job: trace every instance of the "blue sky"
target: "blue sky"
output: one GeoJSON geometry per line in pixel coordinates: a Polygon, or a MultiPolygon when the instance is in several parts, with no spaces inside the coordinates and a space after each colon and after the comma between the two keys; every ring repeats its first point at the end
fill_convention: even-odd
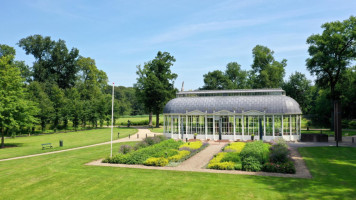
{"type": "Polygon", "coordinates": [[[276,60],[287,59],[286,78],[293,72],[298,71],[305,73],[309,79],[314,79],[305,68],[305,60],[308,56],[306,40],[309,35],[322,32],[321,25],[326,22],[348,19],[351,15],[356,15],[356,0],[320,1],[315,0],[309,1],[262,1],[258,0],[234,1],[212,1],[208,0],[196,1],[153,1],[149,0],[141,1],[125,1],[43,0],[20,1],[16,0],[0,0],[0,16],[1,20],[0,43],[16,47],[18,60],[25,60],[31,67],[33,60],[32,56],[26,55],[16,44],[20,39],[35,34],[40,34],[56,40],[61,39],[65,40],[69,48],[75,47],[79,49],[81,56],[94,58],[98,68],[103,70],[108,74],[109,80],[117,85],[132,86],[136,81],[136,66],[153,59],[158,51],[167,51],[177,59],[171,70],[179,75],[175,84],[178,89],[184,80],[186,90],[200,88],[203,84],[203,74],[217,69],[224,70],[227,63],[234,62],[241,64],[243,69],[250,69],[252,62],[252,48],[258,44],[266,46],[274,51],[276,60]]]}

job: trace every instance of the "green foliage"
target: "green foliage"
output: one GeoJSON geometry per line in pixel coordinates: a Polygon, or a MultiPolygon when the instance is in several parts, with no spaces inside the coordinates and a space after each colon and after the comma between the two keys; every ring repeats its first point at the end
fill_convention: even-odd
{"type": "Polygon", "coordinates": [[[178,75],[174,73],[172,73],[170,68],[176,60],[167,52],[162,52],[158,51],[157,56],[153,60],[146,63],[143,68],[137,65],[137,83],[134,85],[139,102],[142,102],[149,113],[153,112],[156,116],[156,127],[159,127],[159,115],[162,111],[166,103],[175,96],[176,89],[174,87],[174,81],[178,75]]]}
{"type": "Polygon", "coordinates": [[[244,142],[234,142],[229,144],[227,144],[229,145],[224,148],[224,151],[229,152],[229,151],[238,153],[239,154],[245,146],[247,144],[244,142]]]}
{"type": "Polygon", "coordinates": [[[132,151],[133,149],[133,147],[129,145],[121,145],[119,151],[119,153],[126,154],[132,151]]]}
{"type": "Polygon", "coordinates": [[[241,161],[241,157],[240,159],[239,153],[233,152],[228,152],[221,160],[220,162],[229,162],[240,163],[241,161]]]}
{"type": "Polygon", "coordinates": [[[26,127],[31,126],[38,121],[34,116],[38,113],[38,109],[32,101],[26,99],[23,80],[20,74],[20,70],[14,65],[14,55],[15,51],[12,51],[10,47],[6,48],[5,49],[6,45],[1,45],[0,48],[0,114],[0,131],[2,139],[1,148],[5,147],[4,146],[4,137],[10,130],[15,129],[21,127],[26,127]]]}
{"type": "Polygon", "coordinates": [[[183,144],[179,147],[179,149],[183,148],[184,150],[184,148],[188,148],[192,150],[195,150],[201,148],[203,144],[201,141],[196,141],[192,142],[187,142],[183,144]]]}
{"type": "Polygon", "coordinates": [[[152,157],[169,157],[178,154],[178,152],[173,150],[177,150],[178,148],[182,143],[181,141],[175,141],[172,139],[168,140],[166,140],[154,145],[145,147],[129,153],[127,154],[119,154],[110,158],[105,159],[103,162],[115,163],[130,164],[141,164],[149,158],[152,157]]]}
{"type": "Polygon", "coordinates": [[[221,70],[216,70],[203,75],[204,79],[204,86],[200,89],[207,90],[228,89],[244,89],[249,87],[247,77],[248,73],[244,70],[241,70],[241,66],[237,63],[235,62],[231,62],[227,64],[225,72],[219,71],[221,70]]]}
{"type": "Polygon", "coordinates": [[[269,163],[269,162],[264,164],[263,167],[263,171],[267,172],[282,173],[288,173],[292,174],[296,173],[296,170],[293,161],[288,161],[284,163],[269,163]]]}
{"type": "Polygon", "coordinates": [[[290,79],[283,83],[282,88],[282,89],[286,91],[286,94],[298,102],[304,114],[310,113],[312,106],[312,90],[311,81],[306,78],[305,74],[303,74],[299,72],[294,72],[296,73],[291,74],[289,78],[290,79]]]}
{"type": "Polygon", "coordinates": [[[247,143],[243,150],[241,151],[240,156],[243,163],[244,163],[244,160],[250,157],[252,157],[258,160],[260,164],[262,164],[268,161],[269,157],[269,150],[270,144],[266,143],[263,143],[263,141],[253,141],[255,142],[251,142],[247,143]]]}
{"type": "Polygon", "coordinates": [[[209,169],[227,170],[234,170],[235,168],[235,163],[230,161],[229,162],[225,162],[213,163],[209,163],[208,166],[209,169]]]}
{"type": "Polygon", "coordinates": [[[287,60],[284,59],[280,62],[276,61],[273,56],[274,52],[267,47],[259,45],[256,45],[252,51],[253,56],[252,73],[250,77],[253,83],[253,88],[276,88],[281,87],[283,82],[283,78],[285,74],[285,68],[287,64],[287,60]]]}
{"type": "Polygon", "coordinates": [[[284,163],[288,161],[289,159],[288,154],[289,156],[289,151],[287,147],[281,144],[275,144],[271,146],[270,151],[270,156],[269,158],[270,162],[275,163],[284,163]]]}
{"type": "Polygon", "coordinates": [[[317,75],[316,84],[322,88],[330,87],[331,99],[335,100],[340,98],[340,91],[336,90],[336,86],[347,68],[356,57],[355,43],[356,39],[356,17],[352,16],[350,18],[341,22],[337,21],[323,24],[321,27],[324,29],[322,34],[316,34],[312,35],[307,39],[307,43],[310,45],[308,51],[311,57],[306,60],[307,69],[311,72],[312,75],[317,75]]]}
{"type": "Polygon", "coordinates": [[[190,155],[191,152],[186,150],[180,150],[182,151],[177,151],[178,153],[179,154],[168,157],[168,160],[174,162],[178,162],[182,160],[189,155],[190,155]]]}
{"type": "Polygon", "coordinates": [[[244,158],[242,162],[242,169],[246,171],[261,171],[262,167],[262,165],[260,161],[255,157],[254,156],[250,156],[245,158],[244,158]]]}
{"type": "Polygon", "coordinates": [[[153,157],[152,158],[148,158],[143,164],[145,165],[152,166],[166,166],[168,163],[168,159],[161,157],[157,158],[153,157]]]}

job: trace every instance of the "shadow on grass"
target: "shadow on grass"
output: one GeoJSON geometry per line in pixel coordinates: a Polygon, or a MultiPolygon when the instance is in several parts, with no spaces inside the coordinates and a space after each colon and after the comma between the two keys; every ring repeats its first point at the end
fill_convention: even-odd
{"type": "Polygon", "coordinates": [[[300,148],[299,150],[309,169],[313,177],[312,179],[272,178],[262,177],[255,180],[261,184],[267,184],[272,186],[269,188],[285,195],[292,199],[354,199],[356,195],[356,148],[344,147],[308,147],[306,148],[300,148]]]}
{"type": "Polygon", "coordinates": [[[4,148],[8,148],[19,147],[23,146],[23,143],[5,143],[4,146],[4,148]]]}

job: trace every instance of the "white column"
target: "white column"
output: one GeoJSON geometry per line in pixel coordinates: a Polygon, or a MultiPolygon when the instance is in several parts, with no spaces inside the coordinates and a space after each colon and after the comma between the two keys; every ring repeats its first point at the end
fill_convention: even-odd
{"type": "Polygon", "coordinates": [[[215,140],[215,116],[213,113],[213,140],[215,140]]]}
{"type": "Polygon", "coordinates": [[[207,141],[207,133],[208,129],[207,120],[207,113],[206,111],[205,118],[205,138],[207,141]]]}
{"type": "Polygon", "coordinates": [[[283,128],[284,130],[283,122],[283,118],[284,118],[282,114],[281,119],[281,124],[282,128],[281,129],[281,134],[283,138],[283,133],[284,135],[283,131],[284,132],[283,128]]]}
{"type": "MultiPolygon", "coordinates": [[[[188,115],[186,115],[186,135],[185,135],[187,139],[188,133],[188,115]]],[[[184,138],[183,137],[183,139],[184,139],[184,138]]]]}
{"type": "Polygon", "coordinates": [[[233,121],[234,119],[233,128],[233,136],[235,142],[236,139],[236,122],[235,109],[234,111],[234,116],[233,121]]]}
{"type": "Polygon", "coordinates": [[[244,117],[242,114],[242,141],[244,141],[244,117]]]}
{"type": "Polygon", "coordinates": [[[181,118],[180,120],[180,115],[178,115],[178,134],[177,138],[178,140],[181,134],[180,125],[181,118]]]}
{"type": "Polygon", "coordinates": [[[174,120],[174,116],[171,115],[171,138],[173,138],[173,134],[174,130],[173,128],[174,128],[173,124],[174,120]]]}
{"type": "Polygon", "coordinates": [[[163,132],[165,136],[166,130],[166,115],[163,116],[164,120],[163,127],[163,132]]]}
{"type": "Polygon", "coordinates": [[[272,124],[273,132],[272,130],[273,135],[273,139],[275,139],[275,123],[274,125],[275,122],[274,115],[272,115],[272,120],[273,120],[272,124]]]}
{"type": "Polygon", "coordinates": [[[292,119],[291,114],[289,120],[290,124],[289,122],[290,130],[290,141],[292,138],[292,119]]]}
{"type": "Polygon", "coordinates": [[[302,115],[300,115],[300,121],[299,134],[299,140],[301,135],[301,131],[302,119],[302,115]]]}
{"type": "Polygon", "coordinates": [[[266,136],[266,119],[264,114],[264,130],[263,134],[265,134],[262,136],[266,136]]]}

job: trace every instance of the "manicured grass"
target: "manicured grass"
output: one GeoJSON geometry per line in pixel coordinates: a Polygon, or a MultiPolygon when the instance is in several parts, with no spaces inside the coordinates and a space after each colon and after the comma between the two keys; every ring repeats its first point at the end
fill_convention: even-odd
{"type": "MultiPolygon", "coordinates": [[[[356,135],[356,130],[342,130],[342,135],[345,136],[349,136],[356,135]]],[[[301,133],[304,134],[302,133],[311,134],[320,134],[321,132],[320,130],[312,130],[306,131],[308,130],[302,130],[301,133]]],[[[334,135],[334,131],[326,130],[322,130],[323,135],[324,134],[326,134],[332,136],[334,135]]]]}
{"type": "MultiPolygon", "coordinates": [[[[225,174],[202,173],[152,170],[91,166],[87,166],[83,164],[108,156],[110,149],[110,144],[55,154],[17,160],[0,162],[1,199],[354,199],[356,195],[355,187],[356,183],[356,148],[317,147],[313,148],[302,148],[300,151],[313,175],[313,179],[301,179],[225,174]]],[[[119,144],[114,144],[115,151],[119,150],[119,144]]]]}
{"type": "Polygon", "coordinates": [[[158,128],[154,128],[152,129],[150,128],[151,131],[157,133],[163,133],[163,126],[162,126],[158,128]]]}
{"type": "MultiPolygon", "coordinates": [[[[98,129],[83,131],[62,133],[50,134],[34,136],[26,137],[20,137],[5,139],[5,144],[10,145],[15,145],[18,147],[15,147],[0,149],[0,159],[20,156],[40,153],[65,149],[82,146],[99,143],[103,142],[110,141],[111,137],[111,128],[105,128],[103,129],[98,129]],[[52,143],[53,149],[48,149],[42,150],[41,144],[44,143],[52,143]],[[63,140],[64,145],[63,147],[59,147],[59,140],[63,140]]],[[[133,134],[137,132],[137,129],[131,128],[114,128],[113,137],[115,139],[117,139],[117,133],[120,132],[120,138],[126,137],[130,134],[133,134]]]]}
{"type": "MultiPolygon", "coordinates": [[[[140,117],[133,116],[130,116],[126,117],[121,117],[116,120],[116,125],[127,125],[128,120],[130,120],[131,124],[134,125],[138,123],[138,124],[143,125],[148,125],[149,117],[147,116],[138,116],[140,117]]],[[[153,123],[155,124],[156,120],[156,116],[154,115],[152,118],[153,123]]],[[[163,123],[163,115],[160,115],[160,123],[163,123]]]]}

